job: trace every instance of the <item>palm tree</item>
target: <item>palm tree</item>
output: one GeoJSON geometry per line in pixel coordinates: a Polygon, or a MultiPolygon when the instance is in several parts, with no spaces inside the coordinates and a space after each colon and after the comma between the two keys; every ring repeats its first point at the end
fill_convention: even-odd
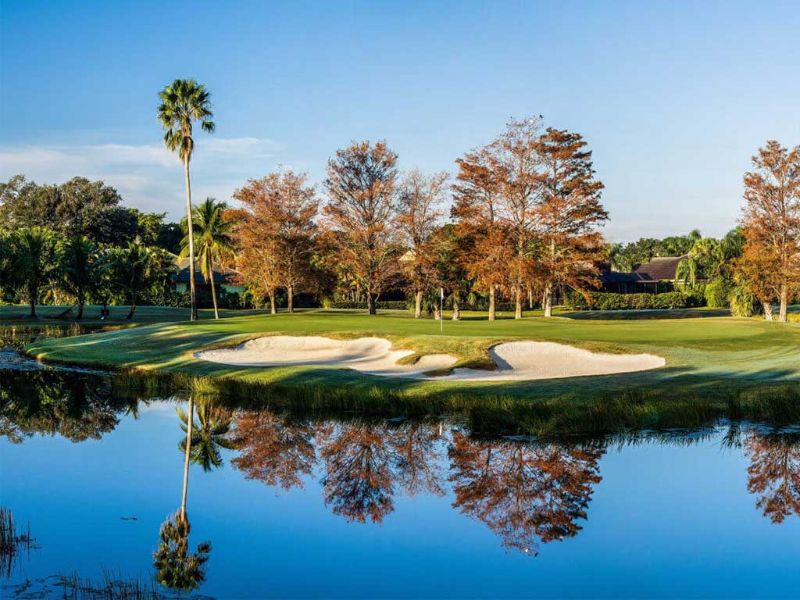
{"type": "Polygon", "coordinates": [[[234,445],[227,437],[232,425],[232,415],[229,410],[216,406],[209,400],[202,400],[198,403],[197,412],[198,422],[192,424],[190,436],[189,415],[179,408],[177,412],[182,423],[181,427],[188,436],[180,442],[179,447],[185,453],[188,439],[191,448],[189,452],[191,462],[202,466],[204,471],[210,471],[223,465],[220,448],[233,449],[234,445]]]}
{"type": "Polygon", "coordinates": [[[132,241],[126,248],[116,248],[110,251],[105,260],[107,261],[106,267],[110,272],[110,278],[113,286],[128,298],[130,307],[126,320],[132,320],[137,306],[137,298],[154,283],[162,269],[157,256],[152,249],[132,241]]]}
{"type": "MultiPolygon", "coordinates": [[[[194,395],[190,391],[188,403],[188,413],[186,433],[185,439],[182,444],[184,449],[184,467],[182,492],[180,514],[180,520],[185,523],[187,522],[186,512],[188,491],[188,484],[189,468],[192,449],[191,450],[193,435],[194,413],[194,395]]],[[[179,419],[183,411],[179,407],[178,411],[179,419]]]]}
{"type": "MultiPolygon", "coordinates": [[[[213,265],[227,255],[231,255],[233,251],[233,244],[231,233],[235,222],[224,219],[224,214],[228,207],[225,202],[218,202],[213,198],[207,198],[203,203],[193,208],[193,226],[196,232],[196,255],[199,261],[200,269],[206,283],[210,283],[215,319],[219,319],[218,309],[213,269],[213,265]]],[[[190,253],[191,235],[187,233],[182,242],[182,249],[181,256],[186,256],[190,253]]],[[[185,218],[182,223],[184,231],[188,231],[188,223],[185,218]]]]}
{"type": "Polygon", "coordinates": [[[199,120],[201,129],[210,133],[214,133],[215,125],[212,119],[213,113],[210,109],[210,94],[203,85],[192,79],[177,79],[162,90],[159,95],[161,103],[158,109],[158,118],[165,130],[164,143],[168,149],[177,153],[184,167],[186,198],[187,228],[189,263],[191,310],[190,320],[197,320],[197,309],[194,268],[194,250],[192,218],[191,190],[189,165],[194,146],[193,123],[199,120]]]}
{"type": "Polygon", "coordinates": [[[76,319],[82,320],[87,295],[97,279],[98,273],[97,262],[95,256],[95,245],[85,236],[78,236],[70,239],[61,246],[61,265],[62,285],[65,290],[76,297],[78,308],[76,319]]]}
{"type": "Polygon", "coordinates": [[[36,318],[36,305],[41,287],[56,278],[58,268],[57,259],[57,238],[51,231],[45,228],[36,226],[25,228],[21,228],[12,233],[10,247],[10,263],[9,272],[12,282],[17,284],[25,290],[30,306],[30,318],[36,318]]]}

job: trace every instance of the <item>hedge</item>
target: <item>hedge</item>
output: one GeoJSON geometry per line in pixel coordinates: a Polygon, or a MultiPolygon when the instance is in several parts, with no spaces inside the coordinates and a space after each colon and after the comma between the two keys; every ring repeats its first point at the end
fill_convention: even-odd
{"type": "Polygon", "coordinates": [[[676,291],[656,294],[638,293],[629,294],[594,292],[588,294],[588,298],[579,293],[573,291],[567,293],[565,297],[565,305],[572,310],[624,310],[647,309],[668,309],[696,307],[704,304],[701,295],[676,291]]]}
{"type": "MultiPolygon", "coordinates": [[[[367,310],[368,307],[366,302],[336,301],[328,301],[324,303],[324,308],[335,309],[360,309],[367,310]]],[[[403,300],[399,301],[379,301],[375,304],[377,309],[390,310],[405,310],[409,308],[407,301],[403,300]]]]}

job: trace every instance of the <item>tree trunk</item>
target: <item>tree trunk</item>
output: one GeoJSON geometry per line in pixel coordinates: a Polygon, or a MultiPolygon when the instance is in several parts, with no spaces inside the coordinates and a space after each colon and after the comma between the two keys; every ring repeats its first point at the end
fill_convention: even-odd
{"type": "Polygon", "coordinates": [[[130,320],[133,318],[136,308],[136,303],[135,294],[131,296],[130,309],[128,315],[126,316],[126,320],[130,320]]]}
{"type": "Polygon", "coordinates": [[[376,303],[374,295],[370,292],[367,293],[368,311],[368,315],[376,315],[376,303]]]}
{"type": "Polygon", "coordinates": [[[496,318],[496,294],[495,285],[491,285],[489,293],[489,309],[488,320],[493,322],[496,318]]]}
{"type": "Polygon", "coordinates": [[[269,293],[271,314],[276,314],[276,304],[275,295],[274,291],[273,291],[269,293]]]}
{"type": "Polygon", "coordinates": [[[84,311],[85,301],[83,300],[79,300],[78,305],[78,311],[76,316],[76,320],[82,320],[84,311]]]}
{"type": "Polygon", "coordinates": [[[548,282],[546,285],[544,295],[544,317],[552,317],[552,304],[553,288],[552,284],[548,282]]]}
{"type": "Polygon", "coordinates": [[[30,309],[29,314],[30,318],[35,319],[37,318],[36,311],[36,294],[29,290],[30,305],[30,309]]]}
{"type": "Polygon", "coordinates": [[[189,159],[187,155],[184,159],[185,188],[186,194],[187,228],[187,232],[189,252],[189,275],[191,312],[190,317],[191,322],[198,319],[195,279],[195,269],[192,212],[191,199],[191,191],[189,167],[189,159]]]}
{"type": "Polygon", "coordinates": [[[533,290],[530,282],[528,282],[526,286],[527,295],[528,299],[529,310],[533,310],[534,306],[533,290]]]}
{"type": "Polygon", "coordinates": [[[183,483],[180,515],[182,521],[186,523],[186,510],[188,490],[188,480],[190,460],[192,432],[193,428],[193,417],[194,405],[193,396],[189,395],[187,431],[186,436],[183,483]]]}
{"type": "Polygon", "coordinates": [[[437,320],[441,320],[442,318],[442,314],[441,314],[439,306],[438,305],[434,307],[434,319],[437,320]]]}
{"type": "Polygon", "coordinates": [[[293,285],[289,285],[287,288],[287,310],[290,314],[294,312],[293,303],[293,285]]]}
{"type": "Polygon", "coordinates": [[[769,321],[773,321],[773,308],[771,302],[762,302],[764,312],[765,320],[769,321]]]}
{"type": "Polygon", "coordinates": [[[415,314],[414,318],[417,319],[421,318],[422,312],[422,302],[423,294],[422,290],[417,290],[415,294],[415,314]]]}
{"type": "Polygon", "coordinates": [[[781,322],[787,322],[788,292],[788,286],[786,283],[782,283],[780,290],[780,299],[779,316],[778,320],[781,322]]]}
{"type": "Polygon", "coordinates": [[[515,319],[522,319],[522,289],[519,283],[515,288],[515,319]]]}
{"type": "Polygon", "coordinates": [[[214,278],[213,265],[211,260],[209,258],[208,264],[208,268],[211,287],[212,300],[214,312],[214,318],[218,320],[219,316],[216,292],[214,278]]]}
{"type": "Polygon", "coordinates": [[[453,305],[452,320],[456,321],[460,319],[460,307],[458,297],[457,295],[454,295],[453,300],[453,305]]]}

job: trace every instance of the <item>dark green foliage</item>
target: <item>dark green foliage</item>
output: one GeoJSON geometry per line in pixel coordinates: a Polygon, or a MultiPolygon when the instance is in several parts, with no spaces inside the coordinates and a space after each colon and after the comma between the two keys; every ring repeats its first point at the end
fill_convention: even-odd
{"type": "Polygon", "coordinates": [[[731,285],[730,281],[723,277],[719,277],[706,284],[705,289],[705,293],[706,305],[711,308],[721,308],[728,307],[730,303],[730,299],[731,285]]]}
{"type": "Polygon", "coordinates": [[[575,292],[566,293],[565,300],[566,306],[573,310],[630,310],[690,308],[704,305],[704,299],[696,293],[690,292],[674,291],[657,294],[648,294],[644,293],[628,294],[593,292],[585,295],[575,292]]]}

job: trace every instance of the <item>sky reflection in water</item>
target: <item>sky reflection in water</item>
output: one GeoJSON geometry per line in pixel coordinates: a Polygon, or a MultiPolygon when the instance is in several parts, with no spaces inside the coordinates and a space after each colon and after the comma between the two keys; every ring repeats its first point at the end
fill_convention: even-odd
{"type": "Polygon", "coordinates": [[[191,530],[188,541],[171,529],[160,539],[161,525],[179,511],[183,478],[182,426],[178,401],[127,401],[112,388],[109,378],[86,374],[0,371],[0,504],[12,510],[19,523],[29,523],[40,548],[16,558],[11,577],[0,581],[6,595],[27,579],[39,586],[47,576],[73,573],[98,580],[105,574],[151,581],[156,574],[154,554],[165,539],[172,559],[166,581],[192,588],[183,575],[197,583],[194,593],[217,597],[312,596],[337,597],[475,596],[662,597],[795,596],[799,587],[800,442],[796,436],[750,427],[722,427],[691,434],[647,434],[597,441],[546,443],[505,439],[476,439],[458,422],[312,417],[224,408],[208,400],[196,399],[187,508],[191,530]],[[208,561],[191,561],[207,551],[208,561]]]}

